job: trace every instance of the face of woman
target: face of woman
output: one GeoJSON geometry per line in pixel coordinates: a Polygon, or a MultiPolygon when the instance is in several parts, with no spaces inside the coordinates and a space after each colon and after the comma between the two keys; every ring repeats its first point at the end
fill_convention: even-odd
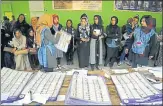
{"type": "Polygon", "coordinates": [[[59,21],[57,17],[55,17],[53,21],[55,23],[53,24],[58,24],[58,20],[59,21]]]}
{"type": "Polygon", "coordinates": [[[72,25],[71,21],[68,21],[67,23],[67,27],[71,27],[72,25]]]}
{"type": "Polygon", "coordinates": [[[29,33],[30,36],[34,36],[34,32],[31,30],[29,33]]]}
{"type": "Polygon", "coordinates": [[[84,26],[86,26],[86,19],[82,19],[81,21],[81,25],[84,26]]]}
{"type": "Polygon", "coordinates": [[[96,17],[94,17],[94,23],[97,24],[98,24],[98,18],[96,17]]]}
{"type": "Polygon", "coordinates": [[[142,26],[147,27],[147,25],[145,21],[145,18],[143,18],[141,22],[141,24],[142,26]]]}
{"type": "Polygon", "coordinates": [[[133,18],[133,23],[134,25],[138,24],[138,19],[137,18],[133,18]]]}
{"type": "Polygon", "coordinates": [[[21,34],[19,31],[16,31],[15,34],[16,38],[20,38],[21,34]]]}
{"type": "Polygon", "coordinates": [[[20,15],[19,18],[19,22],[22,23],[25,17],[22,15],[20,15]]]}
{"type": "Polygon", "coordinates": [[[111,19],[111,24],[114,25],[116,24],[116,19],[114,18],[111,19]]]}

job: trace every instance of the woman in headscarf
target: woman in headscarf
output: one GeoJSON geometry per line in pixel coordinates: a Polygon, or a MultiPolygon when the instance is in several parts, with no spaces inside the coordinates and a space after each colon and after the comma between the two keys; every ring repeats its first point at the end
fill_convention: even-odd
{"type": "Polygon", "coordinates": [[[106,42],[105,42],[107,46],[107,54],[104,66],[107,66],[108,62],[111,69],[112,68],[115,61],[117,62],[118,55],[120,43],[121,41],[121,36],[120,27],[116,24],[118,24],[118,18],[116,16],[112,16],[114,17],[111,17],[111,21],[110,25],[107,26],[106,29],[107,38],[106,36],[106,42]]]}
{"type": "MultiPolygon", "coordinates": [[[[133,33],[132,40],[133,38],[131,45],[132,45],[129,55],[130,59],[131,57],[132,63],[132,67],[135,68],[138,66],[136,65],[147,66],[149,61],[149,59],[150,61],[153,57],[156,51],[156,33],[153,29],[153,23],[152,16],[148,15],[146,15],[142,17],[140,23],[141,21],[141,27],[138,28],[134,30],[134,35],[133,33]]],[[[128,52],[128,49],[126,49],[126,52],[128,52]]]]}
{"type": "Polygon", "coordinates": [[[15,55],[16,69],[17,70],[31,70],[30,64],[28,58],[28,54],[26,53],[22,53],[24,52],[17,54],[17,52],[20,52],[26,49],[26,37],[22,35],[21,31],[18,29],[17,28],[14,32],[14,38],[12,39],[12,43],[11,43],[14,48],[12,51],[12,53],[16,54],[15,55]]]}
{"type": "Polygon", "coordinates": [[[36,34],[37,45],[40,45],[40,47],[38,51],[38,56],[39,62],[42,67],[41,71],[42,70],[46,72],[52,72],[54,67],[55,68],[57,67],[56,56],[56,50],[54,46],[54,45],[57,41],[56,42],[52,34],[51,33],[50,29],[52,26],[52,16],[47,14],[45,14],[39,18],[38,23],[36,34]]]}
{"type": "Polygon", "coordinates": [[[70,43],[68,47],[68,49],[66,53],[67,65],[73,64],[73,57],[75,49],[75,45],[76,43],[74,38],[76,33],[75,28],[74,30],[73,24],[71,19],[68,19],[66,23],[66,29],[65,29],[67,33],[71,34],[72,36],[70,43]]]}
{"type": "Polygon", "coordinates": [[[33,69],[37,68],[38,64],[39,65],[37,53],[36,44],[34,40],[34,31],[31,27],[28,31],[27,41],[26,45],[27,43],[27,49],[28,47],[29,51],[28,55],[30,64],[32,69],[35,70],[33,69]]]}
{"type": "Polygon", "coordinates": [[[103,63],[103,49],[102,51],[103,47],[102,38],[104,37],[103,34],[103,24],[102,26],[103,22],[101,16],[97,15],[95,15],[94,18],[94,23],[91,27],[91,33],[90,48],[90,60],[91,68],[93,71],[96,64],[96,69],[99,70],[99,69],[98,65],[103,63]]]}
{"type": "Polygon", "coordinates": [[[78,55],[79,65],[80,68],[84,68],[89,66],[89,62],[90,48],[90,28],[91,30],[87,15],[86,14],[82,14],[80,19],[81,21],[78,25],[77,30],[77,34],[76,38],[77,42],[77,51],[78,55]]]}
{"type": "Polygon", "coordinates": [[[39,17],[32,17],[31,20],[31,25],[34,32],[35,33],[36,32],[37,24],[39,17]]]}
{"type": "Polygon", "coordinates": [[[17,29],[21,30],[22,34],[25,36],[27,36],[27,32],[30,27],[30,26],[26,21],[24,14],[20,14],[15,24],[14,25],[14,29],[17,29]]]}
{"type": "MultiPolygon", "coordinates": [[[[56,32],[60,31],[62,28],[62,26],[59,22],[59,16],[55,14],[51,17],[53,17],[53,24],[51,28],[50,29],[53,36],[57,33],[56,32]]],[[[63,58],[63,51],[60,50],[56,48],[56,53],[57,65],[57,69],[61,69],[61,58],[63,58]]],[[[58,39],[57,36],[56,39],[58,39]]]]}
{"type": "Polygon", "coordinates": [[[163,27],[162,29],[157,37],[157,50],[155,58],[155,64],[153,65],[158,66],[162,66],[162,54],[163,50],[162,52],[163,38],[163,27]]]}

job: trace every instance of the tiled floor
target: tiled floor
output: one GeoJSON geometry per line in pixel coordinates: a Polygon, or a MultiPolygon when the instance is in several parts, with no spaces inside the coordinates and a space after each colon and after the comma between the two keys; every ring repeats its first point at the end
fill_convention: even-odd
{"type": "MultiPolygon", "coordinates": [[[[67,65],[66,59],[64,54],[64,58],[62,58],[61,62],[61,66],[64,67],[60,70],[62,71],[66,70],[67,71],[73,69],[79,69],[78,59],[77,54],[75,51],[74,58],[74,64],[72,65],[67,65]]],[[[125,64],[123,64],[120,66],[117,65],[117,63],[114,63],[113,69],[114,68],[120,69],[129,68],[129,66],[125,64]]],[[[103,68],[104,68],[104,65],[102,65],[98,67],[103,68]]],[[[89,68],[88,66],[88,70],[91,70],[90,66],[89,68]]],[[[109,69],[109,66],[108,67],[109,69]]],[[[105,68],[106,68],[106,67],[105,66],[105,68]]]]}

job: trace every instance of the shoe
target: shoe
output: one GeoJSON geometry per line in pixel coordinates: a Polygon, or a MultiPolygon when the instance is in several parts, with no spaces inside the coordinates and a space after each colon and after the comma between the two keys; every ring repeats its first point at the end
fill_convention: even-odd
{"type": "Polygon", "coordinates": [[[119,62],[118,65],[119,66],[123,64],[123,62],[119,62]]]}
{"type": "Polygon", "coordinates": [[[100,70],[99,66],[96,66],[96,69],[99,70],[100,70]]]}

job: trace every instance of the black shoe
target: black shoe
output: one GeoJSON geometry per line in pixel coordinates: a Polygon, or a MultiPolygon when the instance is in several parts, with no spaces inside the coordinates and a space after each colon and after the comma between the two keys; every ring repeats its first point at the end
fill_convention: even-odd
{"type": "Polygon", "coordinates": [[[98,66],[95,67],[97,68],[95,69],[100,70],[98,66]]]}

